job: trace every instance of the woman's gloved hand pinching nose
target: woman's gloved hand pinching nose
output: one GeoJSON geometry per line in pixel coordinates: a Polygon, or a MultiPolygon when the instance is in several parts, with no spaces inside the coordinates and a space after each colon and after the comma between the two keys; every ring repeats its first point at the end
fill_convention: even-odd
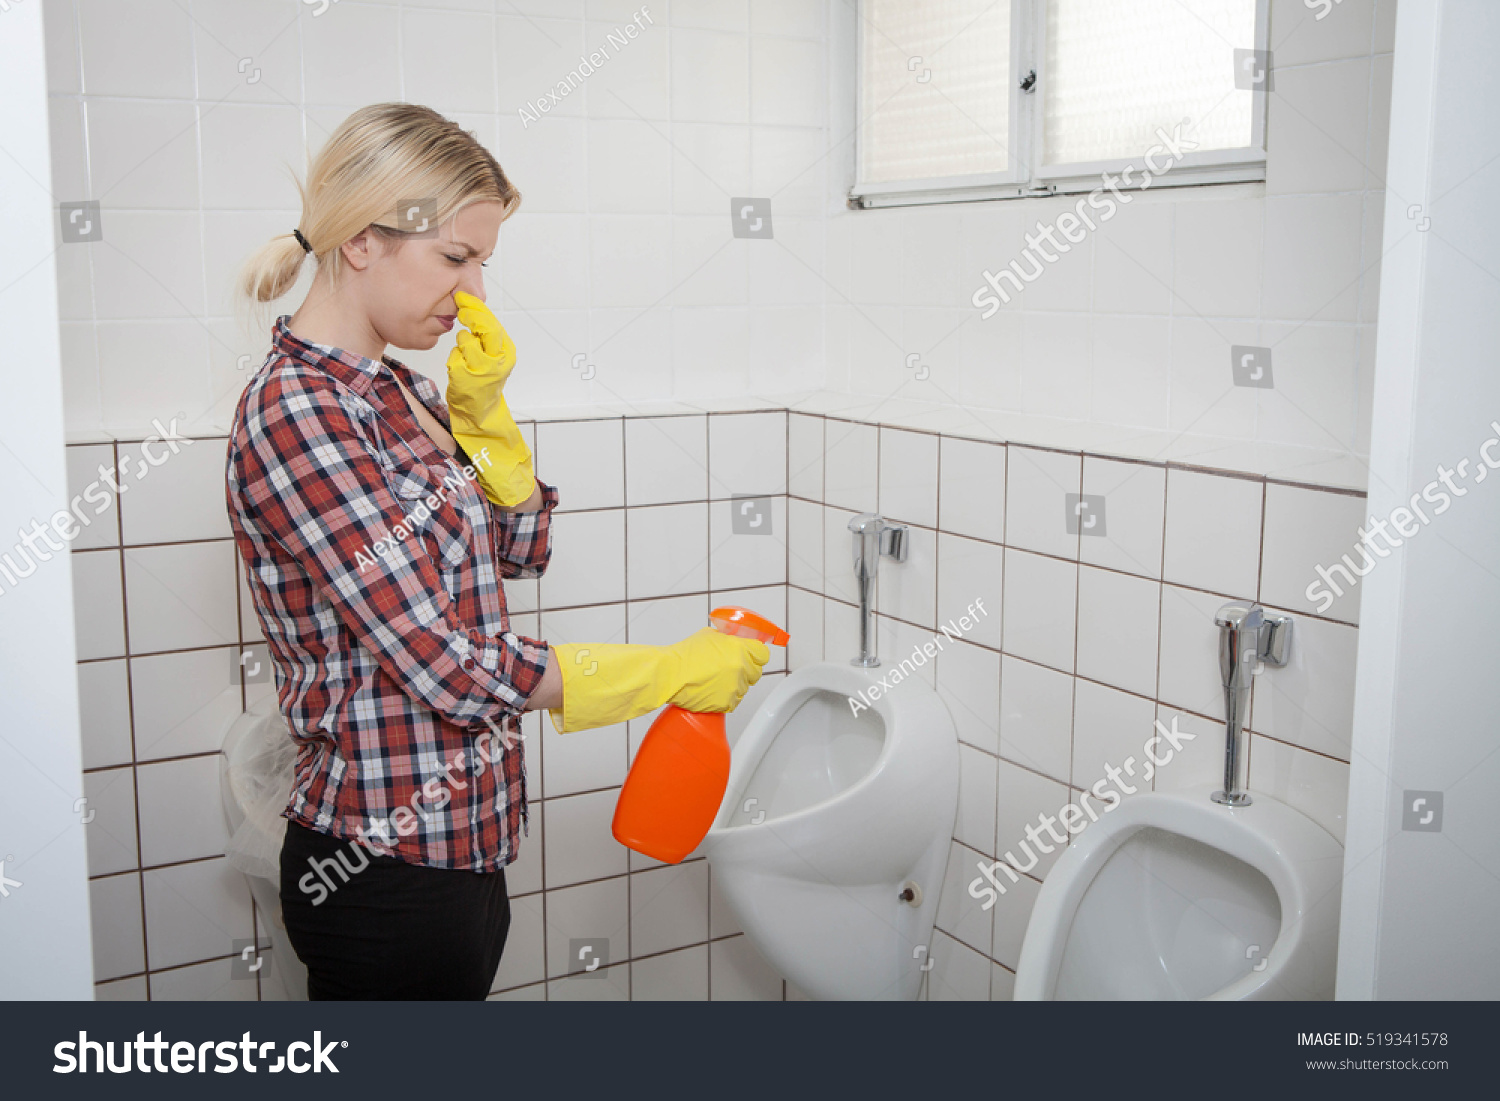
{"type": "Polygon", "coordinates": [[[734,710],[750,686],[758,682],[771,651],[761,640],[728,635],[706,626],[680,642],[667,646],[636,644],[550,644],[563,681],[563,707],[548,710],[554,726],[561,734],[613,724],[643,715],[669,703],[697,712],[726,712],[734,710]]]}
{"type": "Polygon", "coordinates": [[[445,397],[450,416],[450,432],[474,462],[478,478],[489,500],[509,508],[527,500],[536,488],[532,456],[504,398],[502,389],[516,363],[516,349],[508,333],[483,301],[460,290],[454,296],[460,330],[447,361],[449,380],[445,397]]]}

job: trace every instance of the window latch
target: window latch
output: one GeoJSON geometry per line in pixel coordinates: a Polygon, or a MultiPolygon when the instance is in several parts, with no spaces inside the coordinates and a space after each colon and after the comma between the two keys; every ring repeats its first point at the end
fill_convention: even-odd
{"type": "Polygon", "coordinates": [[[1019,83],[1019,89],[1024,93],[1031,94],[1034,90],[1037,78],[1036,70],[1032,69],[1019,83]]]}

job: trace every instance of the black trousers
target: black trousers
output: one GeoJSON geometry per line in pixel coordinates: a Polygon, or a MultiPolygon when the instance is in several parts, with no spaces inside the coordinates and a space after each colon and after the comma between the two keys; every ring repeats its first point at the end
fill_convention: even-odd
{"type": "Polygon", "coordinates": [[[489,993],[508,934],[511,917],[504,870],[484,873],[414,865],[393,856],[380,856],[353,842],[337,839],[288,820],[280,860],[280,896],[289,939],[307,970],[309,1000],[484,1000],[489,993]]]}

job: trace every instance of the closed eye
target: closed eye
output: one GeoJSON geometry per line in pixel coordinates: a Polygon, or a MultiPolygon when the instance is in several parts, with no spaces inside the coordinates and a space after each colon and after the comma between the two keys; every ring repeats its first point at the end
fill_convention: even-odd
{"type": "MultiPolygon", "coordinates": [[[[451,262],[461,266],[466,262],[466,258],[450,255],[446,255],[446,258],[451,262]]],[[[481,262],[481,267],[488,267],[487,262],[481,262]]]]}

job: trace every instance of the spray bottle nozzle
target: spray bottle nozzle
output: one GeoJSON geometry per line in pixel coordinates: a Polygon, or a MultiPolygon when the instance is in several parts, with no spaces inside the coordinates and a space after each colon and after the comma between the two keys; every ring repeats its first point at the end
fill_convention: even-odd
{"type": "Polygon", "coordinates": [[[789,643],[789,634],[770,621],[742,606],[732,605],[715,608],[710,615],[711,625],[723,633],[734,636],[755,638],[768,644],[784,647],[789,643]]]}

